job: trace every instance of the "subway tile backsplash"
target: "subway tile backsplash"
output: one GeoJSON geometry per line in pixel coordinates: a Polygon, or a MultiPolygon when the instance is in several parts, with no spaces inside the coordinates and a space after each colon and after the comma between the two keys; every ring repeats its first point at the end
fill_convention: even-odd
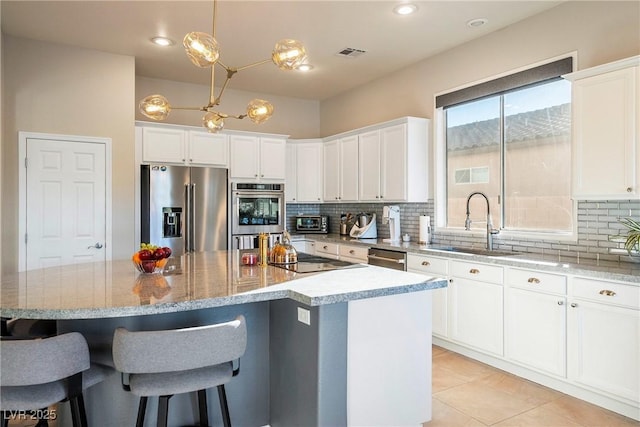
{"type": "MultiPolygon", "coordinates": [[[[582,259],[591,259],[600,261],[619,262],[632,261],[625,250],[621,250],[623,243],[610,240],[625,231],[625,227],[617,221],[621,217],[640,218],[640,200],[614,200],[610,201],[579,201],[577,209],[577,226],[578,238],[576,243],[550,239],[538,239],[508,238],[501,234],[494,236],[495,249],[515,251],[582,259]]],[[[337,204],[325,203],[323,204],[287,204],[287,229],[295,230],[294,217],[299,214],[315,214],[328,215],[330,219],[330,233],[337,233],[341,214],[345,213],[374,212],[377,216],[378,238],[389,238],[389,228],[382,224],[383,203],[343,203],[337,204]]],[[[433,226],[434,204],[432,199],[428,203],[399,203],[401,214],[401,232],[409,234],[412,241],[417,241],[419,232],[419,215],[429,215],[432,219],[432,243],[440,245],[465,246],[484,246],[486,237],[473,237],[469,235],[440,231],[433,226]]]]}

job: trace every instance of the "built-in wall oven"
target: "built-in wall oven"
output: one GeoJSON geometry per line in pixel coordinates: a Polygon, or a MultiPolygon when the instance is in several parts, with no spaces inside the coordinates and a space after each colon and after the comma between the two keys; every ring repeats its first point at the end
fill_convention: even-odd
{"type": "Polygon", "coordinates": [[[272,235],[270,243],[274,243],[281,235],[284,230],[285,214],[284,184],[250,183],[232,183],[231,199],[231,248],[236,249],[248,249],[256,246],[258,233],[268,233],[272,235]]]}

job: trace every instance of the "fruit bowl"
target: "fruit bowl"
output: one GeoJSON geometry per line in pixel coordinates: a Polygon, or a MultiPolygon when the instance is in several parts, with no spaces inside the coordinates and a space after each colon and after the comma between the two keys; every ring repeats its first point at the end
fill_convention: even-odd
{"type": "Polygon", "coordinates": [[[133,254],[132,260],[138,271],[145,274],[156,273],[162,273],[170,255],[172,252],[170,248],[166,247],[162,248],[151,244],[142,243],[140,250],[133,254]]]}

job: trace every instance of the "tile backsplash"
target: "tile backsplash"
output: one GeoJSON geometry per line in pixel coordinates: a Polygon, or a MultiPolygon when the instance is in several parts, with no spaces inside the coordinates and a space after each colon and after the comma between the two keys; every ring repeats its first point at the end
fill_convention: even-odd
{"type": "MultiPolygon", "coordinates": [[[[579,201],[577,209],[577,242],[567,242],[562,240],[513,238],[500,234],[494,236],[495,249],[508,250],[566,257],[598,260],[600,262],[611,262],[630,261],[631,259],[625,251],[621,251],[621,243],[609,240],[613,237],[625,232],[625,228],[619,223],[618,218],[625,217],[640,218],[640,200],[613,200],[611,201],[579,201]]],[[[327,203],[325,204],[287,204],[287,229],[295,230],[294,217],[299,214],[315,214],[328,215],[330,219],[330,233],[337,233],[341,214],[349,212],[356,214],[360,212],[377,213],[378,238],[389,238],[389,228],[382,224],[383,203],[327,203]]],[[[426,203],[399,203],[401,214],[401,233],[410,235],[412,241],[417,241],[419,232],[419,215],[429,215],[432,219],[432,244],[482,247],[485,243],[485,236],[476,237],[443,231],[433,227],[434,204],[431,200],[426,203]]]]}

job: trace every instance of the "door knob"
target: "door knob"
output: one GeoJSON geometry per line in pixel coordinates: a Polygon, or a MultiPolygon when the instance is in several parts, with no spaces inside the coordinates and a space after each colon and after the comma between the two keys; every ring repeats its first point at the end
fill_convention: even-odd
{"type": "Polygon", "coordinates": [[[96,243],[96,244],[92,246],[88,246],[88,250],[89,249],[93,248],[100,249],[104,246],[99,242],[96,243]]]}

